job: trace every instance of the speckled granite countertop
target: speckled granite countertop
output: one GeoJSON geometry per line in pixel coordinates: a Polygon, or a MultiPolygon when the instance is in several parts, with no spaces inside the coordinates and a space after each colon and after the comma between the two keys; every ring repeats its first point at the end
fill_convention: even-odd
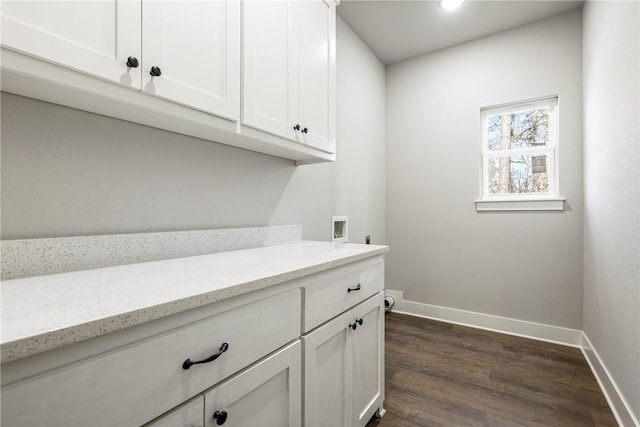
{"type": "Polygon", "coordinates": [[[3,363],[46,351],[233,297],[387,252],[388,246],[303,241],[294,243],[212,254],[58,274],[3,281],[1,285],[1,318],[2,324],[0,348],[3,363]]]}

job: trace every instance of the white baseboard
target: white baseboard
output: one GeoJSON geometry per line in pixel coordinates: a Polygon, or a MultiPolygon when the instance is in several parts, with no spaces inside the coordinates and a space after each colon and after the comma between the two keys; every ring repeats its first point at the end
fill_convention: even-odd
{"type": "Polygon", "coordinates": [[[640,423],[627,402],[610,373],[585,333],[583,331],[583,341],[581,349],[607,401],[619,425],[625,427],[640,427],[640,423]]]}
{"type": "Polygon", "coordinates": [[[491,315],[404,300],[403,305],[403,310],[394,309],[395,312],[476,328],[552,343],[578,348],[582,351],[619,425],[623,427],[640,427],[640,424],[600,357],[583,331],[491,315]]]}
{"type": "Polygon", "coordinates": [[[403,313],[427,318],[506,334],[579,348],[582,342],[582,331],[566,328],[514,319],[457,309],[409,301],[405,300],[403,313]]]}

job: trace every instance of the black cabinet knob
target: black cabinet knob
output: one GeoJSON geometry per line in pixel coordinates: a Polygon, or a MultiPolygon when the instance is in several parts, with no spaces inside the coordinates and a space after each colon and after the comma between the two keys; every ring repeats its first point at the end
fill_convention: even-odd
{"type": "Polygon", "coordinates": [[[308,128],[305,127],[302,131],[302,132],[306,134],[307,132],[308,134],[308,128]]]}
{"type": "Polygon", "coordinates": [[[213,415],[213,417],[216,421],[217,426],[218,425],[222,425],[226,422],[228,415],[226,411],[215,411],[213,415]]]}
{"type": "Polygon", "coordinates": [[[363,323],[363,319],[361,318],[359,319],[357,319],[356,322],[357,323],[360,325],[364,324],[363,323]]]}
{"type": "Polygon", "coordinates": [[[137,58],[132,56],[131,56],[127,58],[127,63],[126,65],[130,68],[136,68],[139,66],[139,62],[137,58]]]}
{"type": "Polygon", "coordinates": [[[356,330],[357,326],[357,324],[355,323],[350,323],[349,326],[351,328],[354,330],[356,330]]]}
{"type": "Polygon", "coordinates": [[[150,72],[151,75],[155,77],[157,77],[161,76],[162,73],[160,68],[157,66],[152,66],[150,72]]]}
{"type": "Polygon", "coordinates": [[[299,124],[296,124],[293,128],[294,130],[299,131],[301,128],[299,124]]]}

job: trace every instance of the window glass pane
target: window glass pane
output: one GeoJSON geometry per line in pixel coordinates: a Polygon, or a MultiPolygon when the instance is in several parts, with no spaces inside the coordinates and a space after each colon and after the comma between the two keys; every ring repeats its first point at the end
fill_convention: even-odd
{"type": "Polygon", "coordinates": [[[527,110],[488,115],[487,118],[487,142],[489,150],[502,150],[517,149],[546,146],[549,140],[549,120],[550,108],[546,106],[527,110]]]}
{"type": "Polygon", "coordinates": [[[489,158],[487,174],[488,180],[488,191],[490,195],[531,194],[540,194],[549,193],[549,156],[545,154],[539,155],[528,155],[506,156],[489,158]]]}

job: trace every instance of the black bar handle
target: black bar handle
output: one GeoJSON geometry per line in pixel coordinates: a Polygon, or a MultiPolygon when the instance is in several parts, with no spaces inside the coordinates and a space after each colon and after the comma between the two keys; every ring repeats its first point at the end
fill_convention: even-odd
{"type": "Polygon", "coordinates": [[[347,290],[348,294],[349,293],[353,291],[357,291],[361,290],[361,284],[359,283],[358,282],[357,286],[353,287],[349,287],[347,290]]]}
{"type": "Polygon", "coordinates": [[[206,359],[198,361],[191,361],[191,358],[184,361],[183,366],[182,364],[183,369],[188,370],[192,366],[198,364],[202,364],[211,362],[215,360],[220,357],[223,353],[227,351],[229,347],[228,343],[223,343],[220,348],[219,351],[206,359]]]}

